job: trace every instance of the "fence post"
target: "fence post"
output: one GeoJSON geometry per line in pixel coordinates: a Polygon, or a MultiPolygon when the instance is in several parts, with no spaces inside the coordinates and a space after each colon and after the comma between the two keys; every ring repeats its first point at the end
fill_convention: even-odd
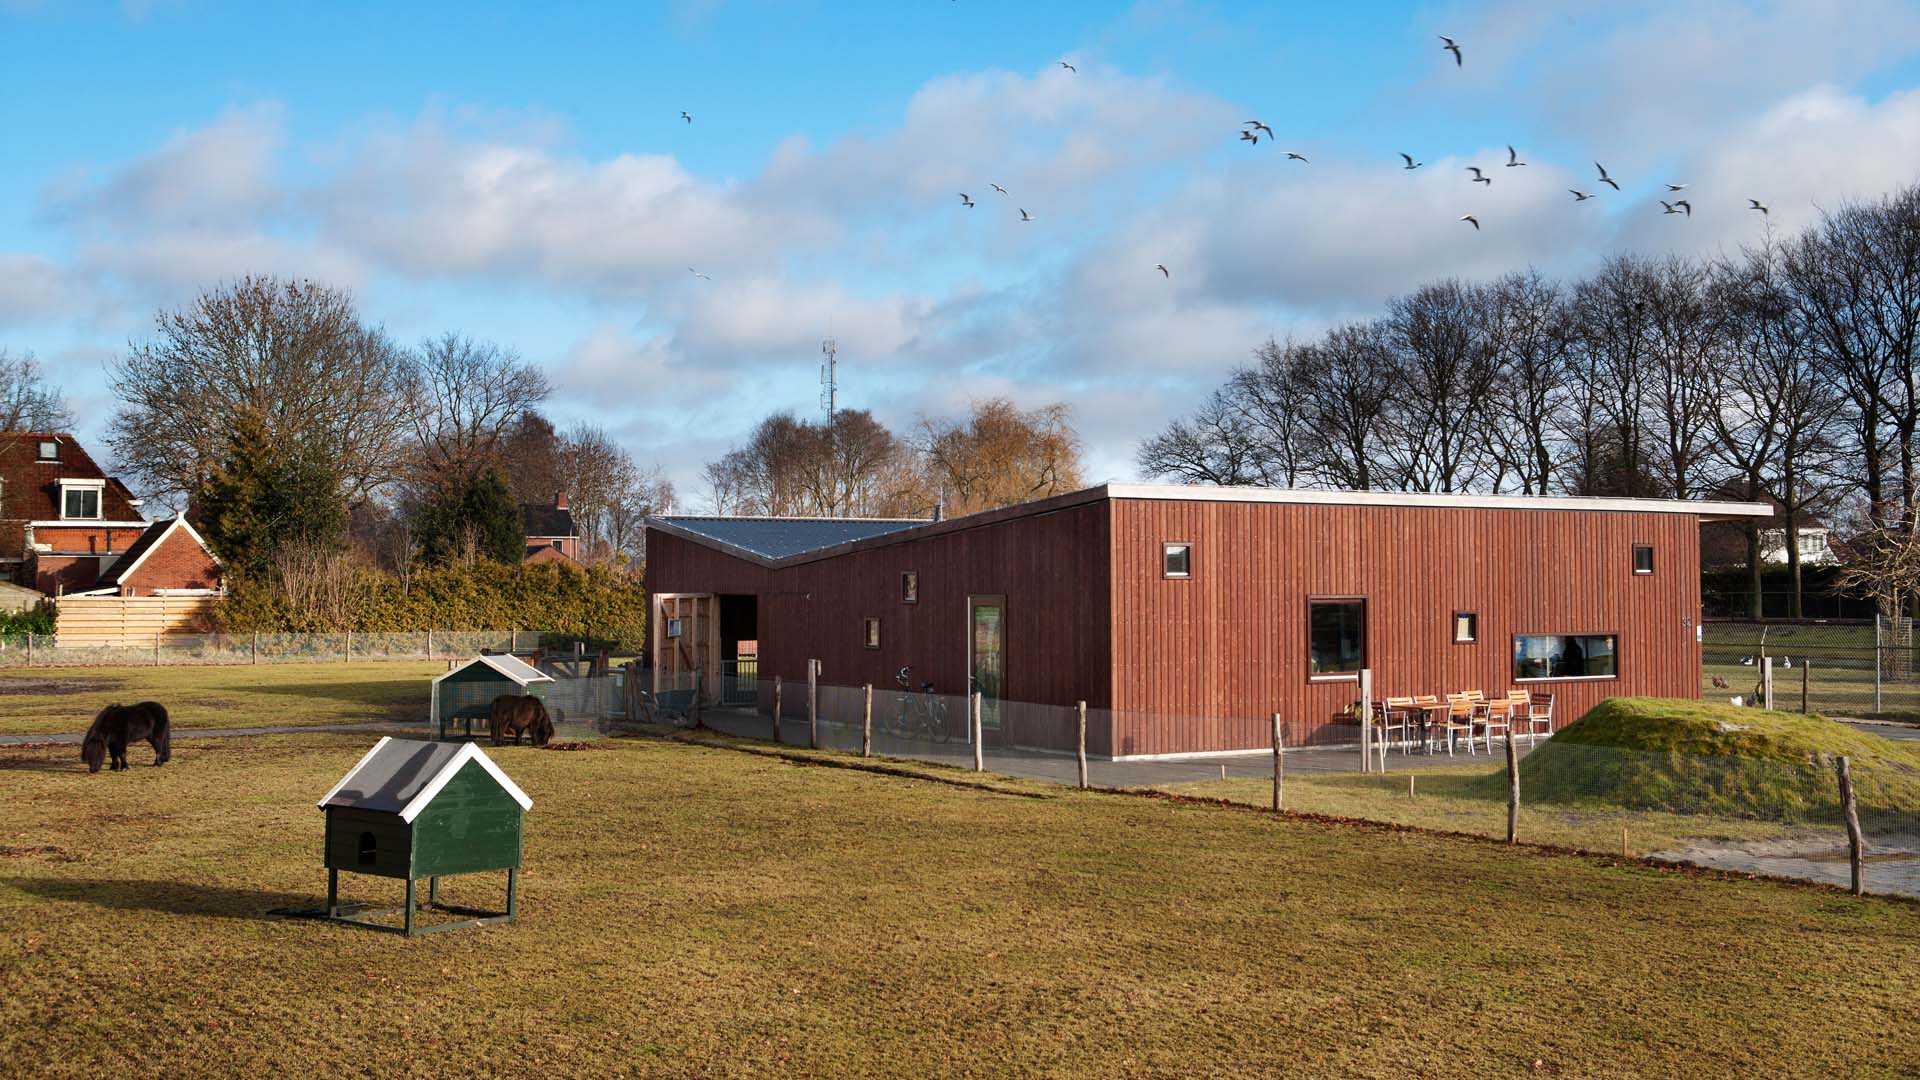
{"type": "Polygon", "coordinates": [[[819,663],[818,659],[809,659],[808,664],[808,703],[809,745],[811,749],[818,749],[818,683],[819,663]]]}
{"type": "Polygon", "coordinates": [[[27,636],[27,662],[29,667],[34,666],[35,660],[35,635],[30,631],[27,636]]]}
{"type": "Polygon", "coordinates": [[[873,688],[871,683],[863,684],[863,703],[862,746],[861,753],[862,757],[869,757],[871,752],[872,710],[873,688]]]}
{"type": "Polygon", "coordinates": [[[1276,712],[1272,714],[1273,770],[1272,811],[1279,814],[1283,808],[1284,767],[1283,762],[1283,727],[1281,714],[1276,712]]]}
{"type": "Polygon", "coordinates": [[[1078,735],[1077,740],[1078,780],[1080,789],[1085,790],[1089,788],[1089,774],[1086,747],[1087,717],[1087,703],[1081,699],[1076,705],[1078,735]]]}
{"type": "Polygon", "coordinates": [[[781,740],[780,726],[782,707],[782,679],[777,673],[774,677],[773,699],[772,734],[773,740],[778,744],[781,740]]]}
{"type": "Polygon", "coordinates": [[[161,655],[162,643],[161,645],[162,633],[156,632],[154,636],[154,662],[155,666],[159,666],[162,662],[161,655]]]}
{"type": "Polygon", "coordinates": [[[255,665],[259,664],[259,630],[254,630],[251,635],[250,654],[251,663],[255,665]]]}
{"type": "Polygon", "coordinates": [[[1803,715],[1808,713],[1809,709],[1808,698],[1811,660],[1803,657],[1802,667],[1800,711],[1803,715]]]}
{"type": "Polygon", "coordinates": [[[1882,711],[1882,658],[1881,615],[1876,611],[1875,620],[1874,666],[1874,710],[1877,714],[1882,711]]]}
{"type": "Polygon", "coordinates": [[[1841,803],[1848,835],[1851,882],[1851,894],[1858,896],[1865,896],[1863,868],[1864,842],[1858,817],[1855,794],[1851,778],[1849,756],[1841,755],[1836,760],[1836,765],[1841,803]]]}
{"type": "Polygon", "coordinates": [[[351,658],[353,637],[353,633],[350,629],[346,631],[345,642],[343,649],[343,663],[350,662],[351,658]]]}
{"type": "Polygon", "coordinates": [[[693,686],[692,711],[693,725],[696,730],[703,726],[703,694],[704,668],[698,668],[693,673],[693,686]]]}
{"type": "Polygon", "coordinates": [[[1773,661],[1772,656],[1762,656],[1762,700],[1763,708],[1769,711],[1773,710],[1775,706],[1774,694],[1773,661]]]}
{"type": "Polygon", "coordinates": [[[518,629],[510,631],[510,653],[518,654],[518,629]]]}
{"type": "Polygon", "coordinates": [[[427,657],[430,662],[434,659],[434,649],[433,630],[429,628],[426,632],[426,647],[427,657]]]}
{"type": "MultiPolygon", "coordinates": [[[[1372,678],[1371,669],[1363,669],[1359,672],[1360,712],[1362,731],[1363,772],[1373,771],[1372,753],[1375,742],[1372,730],[1372,678]]],[[[1380,739],[1381,757],[1379,771],[1385,773],[1384,739],[1380,739]]]]}
{"type": "Polygon", "coordinates": [[[984,758],[982,740],[982,692],[976,690],[970,697],[970,719],[971,737],[973,745],[974,772],[984,771],[984,758]]]}
{"type": "Polygon", "coordinates": [[[1510,722],[1505,733],[1505,738],[1508,786],[1509,784],[1507,839],[1507,843],[1517,843],[1520,805],[1520,778],[1513,732],[1510,722]]]}

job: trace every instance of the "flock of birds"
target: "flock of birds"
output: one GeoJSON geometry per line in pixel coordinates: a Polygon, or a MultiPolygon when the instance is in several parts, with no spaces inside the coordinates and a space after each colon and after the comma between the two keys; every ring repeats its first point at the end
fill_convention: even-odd
{"type": "MultiPolygon", "coordinates": [[[[1256,147],[1263,137],[1271,144],[1277,142],[1273,128],[1257,118],[1243,123],[1238,139],[1256,147]]],[[[1688,197],[1659,199],[1664,215],[1692,216],[1693,205],[1688,197]]],[[[1439,34],[1443,50],[1452,55],[1458,68],[1464,66],[1463,50],[1455,38],[1439,34]]],[[[1470,173],[1470,182],[1491,188],[1494,178],[1479,166],[1469,165],[1464,170],[1470,173]]],[[[1618,193],[1622,187],[1597,160],[1594,164],[1597,171],[1596,185],[1605,184],[1618,193]]],[[[1507,145],[1509,158],[1504,168],[1527,167],[1514,146],[1507,145]]],[[[1406,172],[1422,168],[1425,163],[1404,152],[1400,152],[1406,172]]],[[[1596,198],[1593,192],[1569,188],[1568,192],[1576,203],[1596,198]]],[[[1748,209],[1767,217],[1770,209],[1757,199],[1748,198],[1748,209]]],[[[971,210],[978,204],[971,194],[961,191],[958,195],[962,208],[971,210]]],[[[1294,151],[1285,151],[1285,159],[1307,165],[1312,164],[1304,154],[1294,151]]],[[[1483,226],[1476,215],[1470,213],[1460,216],[1459,221],[1471,224],[1477,233],[1483,226]]],[[[1664,185],[1667,195],[1676,195],[1688,189],[1688,184],[1668,183],[1664,185]]],[[[1037,218],[1026,209],[1017,207],[1020,222],[1032,222],[1037,218]]],[[[1077,67],[1064,59],[1057,62],[1059,67],[1072,74],[1077,74],[1077,67]]],[[[1170,280],[1170,269],[1163,263],[1156,263],[1153,268],[1170,280]]],[[[998,183],[989,183],[992,190],[1004,198],[1010,193],[998,183]]],[[[679,117],[689,125],[694,121],[689,112],[681,111],[679,117]]],[[[711,280],[708,276],[690,267],[689,272],[699,279],[711,280]]]]}

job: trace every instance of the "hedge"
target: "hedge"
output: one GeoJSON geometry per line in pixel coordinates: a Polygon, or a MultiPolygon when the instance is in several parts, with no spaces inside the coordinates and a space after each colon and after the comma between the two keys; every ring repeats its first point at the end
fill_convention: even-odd
{"type": "Polygon", "coordinates": [[[647,606],[645,587],[627,575],[611,569],[554,563],[508,565],[487,562],[416,572],[406,588],[398,578],[369,568],[356,570],[323,605],[296,606],[283,589],[272,585],[240,581],[215,607],[212,618],[217,629],[227,632],[299,633],[347,631],[377,633],[530,629],[578,636],[619,651],[637,651],[644,643],[647,606]]]}

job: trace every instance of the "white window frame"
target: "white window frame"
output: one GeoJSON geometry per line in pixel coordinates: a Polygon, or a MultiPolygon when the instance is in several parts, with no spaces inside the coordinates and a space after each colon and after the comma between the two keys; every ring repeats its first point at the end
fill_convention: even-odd
{"type": "Polygon", "coordinates": [[[1185,579],[1193,577],[1194,565],[1194,544],[1190,542],[1162,542],[1162,570],[1164,579],[1185,579]],[[1176,549],[1183,550],[1187,570],[1176,572],[1167,569],[1168,560],[1176,549]]]}
{"type": "Polygon", "coordinates": [[[44,439],[38,441],[36,453],[36,460],[42,462],[56,462],[60,460],[58,440],[44,439]],[[52,452],[48,453],[50,447],[52,452]]]}
{"type": "Polygon", "coordinates": [[[62,479],[57,481],[59,490],[61,520],[96,522],[103,520],[105,480],[75,479],[62,479]],[[95,513],[91,516],[69,515],[68,510],[68,495],[70,491],[89,491],[95,492],[95,513]]]}

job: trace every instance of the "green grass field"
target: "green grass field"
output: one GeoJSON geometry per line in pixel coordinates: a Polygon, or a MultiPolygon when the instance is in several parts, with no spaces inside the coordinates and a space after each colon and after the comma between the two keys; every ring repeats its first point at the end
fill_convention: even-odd
{"type": "Polygon", "coordinates": [[[384,721],[426,724],[429,679],[447,669],[444,662],[407,661],[316,664],[43,668],[0,670],[0,734],[84,733],[96,713],[107,704],[154,699],[168,707],[171,723],[178,728],[220,728],[351,723],[384,721]]]}
{"type": "MultiPolygon", "coordinates": [[[[533,800],[521,923],[411,940],[264,914],[323,895],[316,799],[368,746],[366,735],[313,734],[181,742],[169,766],[87,776],[65,750],[0,749],[7,808],[0,869],[0,1073],[27,1076],[727,1076],[1881,1076],[1913,1075],[1912,973],[1920,968],[1920,906],[1764,882],[1723,879],[1484,843],[1003,781],[926,768],[950,783],[818,767],[689,743],[619,738],[587,752],[495,751],[533,800]]],[[[499,903],[499,883],[454,879],[450,901],[499,903]]],[[[348,877],[347,899],[396,899],[395,882],[348,877]]]]}

